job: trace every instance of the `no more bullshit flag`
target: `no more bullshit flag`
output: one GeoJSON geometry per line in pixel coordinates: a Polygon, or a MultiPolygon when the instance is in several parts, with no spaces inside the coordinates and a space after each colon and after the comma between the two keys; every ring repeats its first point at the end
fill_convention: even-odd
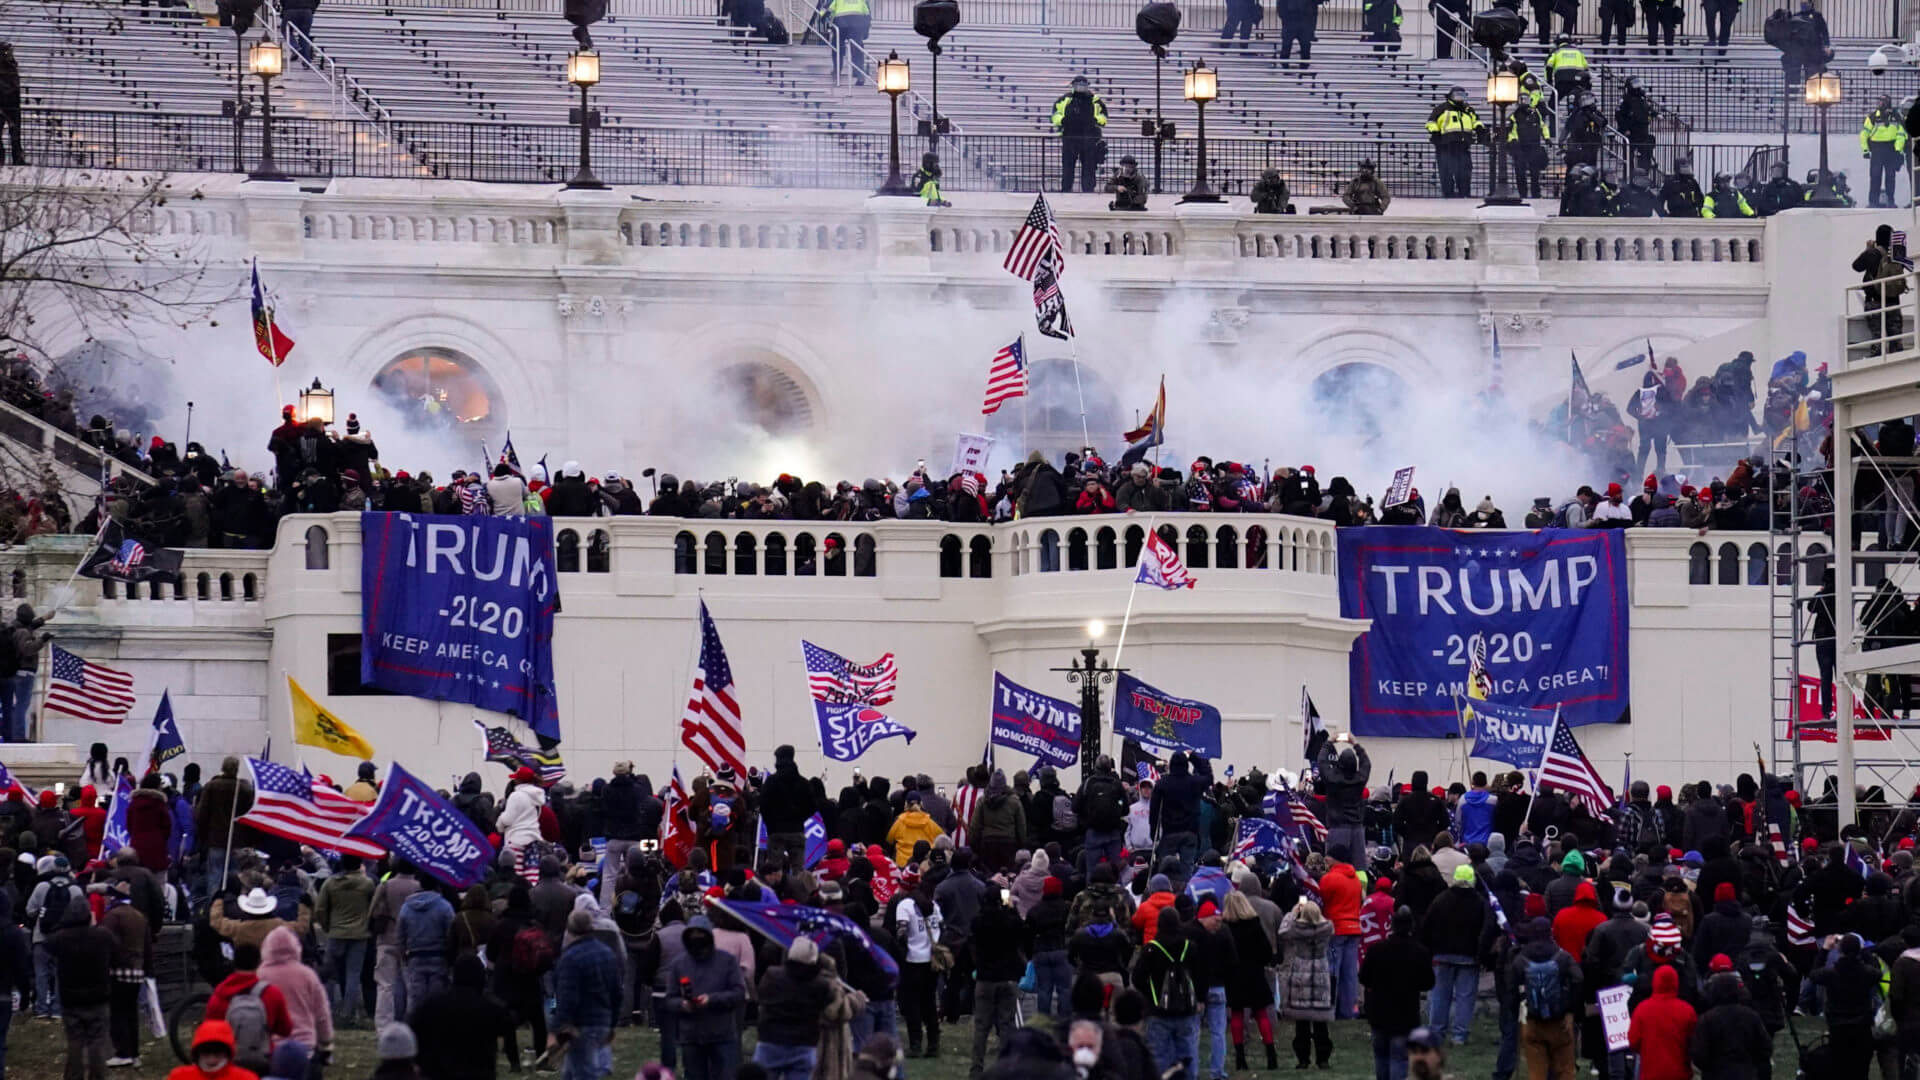
{"type": "Polygon", "coordinates": [[[1043,763],[1062,768],[1070,767],[1078,763],[1082,723],[1079,706],[1027,689],[996,672],[990,724],[990,743],[1033,755],[1043,763]]]}

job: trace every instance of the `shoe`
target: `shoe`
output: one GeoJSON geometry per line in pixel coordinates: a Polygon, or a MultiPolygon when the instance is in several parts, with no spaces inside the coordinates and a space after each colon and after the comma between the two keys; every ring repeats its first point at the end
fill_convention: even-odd
{"type": "Polygon", "coordinates": [[[1244,1072],[1249,1070],[1244,1044],[1236,1044],[1234,1048],[1235,1067],[1236,1071],[1244,1072]]]}
{"type": "Polygon", "coordinates": [[[1269,1042],[1265,1043],[1266,1057],[1266,1067],[1270,1070],[1277,1070],[1279,1066],[1275,1043],[1269,1042]]]}
{"type": "Polygon", "coordinates": [[[128,1067],[136,1064],[136,1059],[116,1056],[107,1059],[105,1063],[108,1068],[119,1068],[128,1067]]]}

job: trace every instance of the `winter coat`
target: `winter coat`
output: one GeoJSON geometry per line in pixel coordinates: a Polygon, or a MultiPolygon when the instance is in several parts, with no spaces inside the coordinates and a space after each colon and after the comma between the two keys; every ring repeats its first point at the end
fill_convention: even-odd
{"type": "Polygon", "coordinates": [[[1333,932],[1338,935],[1350,935],[1361,933],[1360,919],[1362,902],[1362,888],[1352,866],[1346,863],[1334,863],[1322,876],[1319,883],[1323,902],[1323,912],[1333,925],[1333,932]]]}
{"type": "Polygon", "coordinates": [[[977,849],[984,843],[990,841],[1021,847],[1027,843],[1028,827],[1025,810],[1010,788],[996,786],[989,789],[987,795],[976,804],[969,826],[969,841],[977,849]]]}
{"type": "Polygon", "coordinates": [[[1470,883],[1456,882],[1429,906],[1419,928],[1420,941],[1435,956],[1452,956],[1477,957],[1488,912],[1487,904],[1477,889],[1470,883]]]}
{"type": "Polygon", "coordinates": [[[1049,859],[1044,851],[1035,851],[1029,865],[1017,874],[1009,887],[1013,907],[1022,919],[1040,902],[1045,881],[1049,876],[1049,859]]]}
{"type": "Polygon", "coordinates": [[[506,801],[495,822],[495,828],[501,835],[506,846],[519,849],[541,838],[540,823],[540,809],[546,805],[546,792],[536,784],[520,783],[507,795],[506,801]]]}
{"type": "MultiPolygon", "coordinates": [[[[220,844],[224,844],[234,817],[251,809],[253,804],[253,788],[250,782],[223,775],[218,775],[205,783],[198,798],[195,823],[197,834],[210,845],[216,842],[211,838],[218,837],[220,844]]],[[[240,843],[238,836],[243,834],[236,833],[236,844],[240,843]]]]}
{"type": "Polygon", "coordinates": [[[1696,966],[1707,971],[1714,956],[1719,953],[1735,959],[1746,945],[1750,934],[1752,919],[1734,901],[1722,901],[1715,904],[1714,909],[1701,921],[1692,941],[1692,953],[1696,966]]]}
{"type": "Polygon", "coordinates": [[[1422,992],[1431,989],[1434,983],[1431,954],[1410,935],[1391,935],[1368,949],[1359,969],[1359,983],[1365,991],[1364,1014],[1372,1029],[1397,1034],[1408,1033],[1423,1021],[1420,999],[1422,992]]]}
{"type": "Polygon", "coordinates": [[[1091,924],[1074,933],[1068,944],[1069,961],[1077,971],[1095,974],[1121,974],[1126,971],[1134,950],[1130,941],[1121,926],[1104,924],[1091,924]]]}
{"type": "Polygon", "coordinates": [[[1150,807],[1151,817],[1163,837],[1178,833],[1198,833],[1200,829],[1200,803],[1206,784],[1193,775],[1183,755],[1176,755],[1161,782],[1152,793],[1150,807]]]}
{"type": "Polygon", "coordinates": [[[1324,919],[1310,925],[1301,923],[1291,912],[1283,921],[1280,932],[1281,950],[1279,1011],[1282,1019],[1316,1021],[1331,1021],[1335,1017],[1332,978],[1328,964],[1328,945],[1333,935],[1333,925],[1324,919]]]}
{"type": "Polygon", "coordinates": [[[1229,1009],[1261,1009],[1272,1004],[1272,991],[1265,971],[1274,959],[1273,949],[1259,920],[1255,918],[1224,923],[1233,943],[1236,962],[1226,981],[1229,1009]]]}
{"type": "Polygon", "coordinates": [[[444,957],[449,933],[453,922],[453,908],[437,890],[422,890],[408,897],[400,909],[397,921],[399,937],[398,943],[409,958],[418,955],[444,957]]]}
{"type": "Polygon", "coordinates": [[[818,1039],[822,1015],[833,997],[830,981],[823,977],[818,966],[787,961],[770,969],[761,977],[758,987],[759,1014],[758,1041],[783,1046],[812,1047],[818,1039]]]}
{"type": "Polygon", "coordinates": [[[1678,996],[1678,975],[1671,966],[1663,966],[1655,970],[1653,978],[1653,995],[1632,1012],[1628,1038],[1630,1047],[1641,1056],[1638,1080],[1691,1080],[1692,1068],[1688,1053],[1698,1018],[1693,1007],[1678,996]]]}
{"type": "Polygon", "coordinates": [[[1142,944],[1150,943],[1155,939],[1160,911],[1174,904],[1176,897],[1172,892],[1154,892],[1145,897],[1132,917],[1132,926],[1142,935],[1142,944]]]}
{"type": "Polygon", "coordinates": [[[283,925],[270,932],[261,948],[261,961],[257,974],[262,982],[278,988],[287,1005],[292,1037],[313,1049],[329,1049],[333,1043],[334,1027],[327,992],[317,973],[301,961],[301,941],[290,928],[283,925]]]}
{"type": "Polygon", "coordinates": [[[579,938],[564,949],[555,965],[553,973],[554,998],[553,1027],[565,1029],[611,1028],[621,999],[621,973],[619,964],[612,951],[596,937],[590,935],[579,938]]]}
{"type": "Polygon", "coordinates": [[[373,896],[377,886],[364,872],[335,873],[321,886],[315,907],[314,925],[325,937],[343,940],[365,940],[370,936],[369,915],[373,896]]]}
{"type": "MultiPolygon", "coordinates": [[[[1362,826],[1365,822],[1364,794],[1370,778],[1371,762],[1364,748],[1356,742],[1343,746],[1326,739],[1322,744],[1315,759],[1320,778],[1318,785],[1325,798],[1323,821],[1330,828],[1337,826],[1362,826]]],[[[1361,853],[1348,853],[1356,858],[1361,853]]]]}
{"type": "Polygon", "coordinates": [[[760,811],[769,834],[797,834],[802,832],[805,822],[815,811],[813,796],[807,781],[792,761],[783,760],[777,763],[773,772],[765,781],[760,792],[760,811]]]}
{"type": "Polygon", "coordinates": [[[483,832],[493,832],[496,826],[497,810],[494,797],[483,789],[481,777],[477,772],[469,772],[463,779],[452,800],[455,807],[483,832]]]}
{"type": "Polygon", "coordinates": [[[909,864],[915,844],[923,839],[930,845],[944,834],[924,810],[913,808],[901,814],[887,833],[887,842],[893,846],[895,863],[902,868],[909,864]]]}
{"type": "Polygon", "coordinates": [[[1573,957],[1584,957],[1588,937],[1607,919],[1599,909],[1597,894],[1591,882],[1581,881],[1576,889],[1574,903],[1553,917],[1552,932],[1557,945],[1573,957]]]}
{"type": "Polygon", "coordinates": [[[428,996],[423,1003],[409,1003],[411,1014],[408,1022],[413,1029],[419,1046],[419,1060],[428,1063],[428,1075],[438,1080],[493,1080],[501,1039],[512,1037],[516,1021],[503,1002],[485,990],[486,972],[479,959],[467,957],[455,962],[450,987],[428,996]]]}
{"type": "Polygon", "coordinates": [[[127,809],[127,825],[130,841],[142,866],[156,873],[165,873],[171,864],[168,854],[168,842],[172,833],[173,822],[171,809],[164,793],[157,789],[136,789],[127,809]]]}
{"type": "Polygon", "coordinates": [[[1716,983],[1714,1000],[1696,1023],[1689,1043],[1689,1056],[1699,1069],[1702,1080],[1764,1080],[1772,1075],[1773,1040],[1756,1011],[1737,1000],[1737,990],[1716,983]]]}

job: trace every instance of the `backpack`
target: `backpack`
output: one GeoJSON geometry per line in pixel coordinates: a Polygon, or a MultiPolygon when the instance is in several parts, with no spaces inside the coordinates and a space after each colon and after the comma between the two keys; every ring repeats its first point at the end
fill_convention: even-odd
{"type": "Polygon", "coordinates": [[[250,989],[229,1001],[225,1020],[231,1028],[234,1038],[234,1062],[244,1068],[264,1073],[271,1060],[271,1040],[266,1007],[262,996],[267,984],[257,981],[250,989]]]}
{"type": "Polygon", "coordinates": [[[55,885],[50,883],[36,929],[43,935],[51,935],[60,925],[73,891],[70,885],[55,885]]]}
{"type": "Polygon", "coordinates": [[[1527,960],[1525,972],[1525,995],[1526,1019],[1537,1021],[1557,1020],[1564,1012],[1560,966],[1557,954],[1544,960],[1527,960]]]}
{"type": "Polygon", "coordinates": [[[1089,786],[1087,794],[1089,828],[1101,831],[1112,831],[1124,827],[1127,809],[1123,791],[1118,781],[1099,776],[1089,786]]]}
{"type": "Polygon", "coordinates": [[[1079,827],[1073,810],[1071,797],[1064,794],[1053,796],[1052,805],[1052,827],[1055,832],[1067,833],[1077,831],[1079,827]]]}
{"type": "Polygon", "coordinates": [[[1185,968],[1179,966],[1186,959],[1189,943],[1183,942],[1181,953],[1175,958],[1157,939],[1152,945],[1170,962],[1170,966],[1153,989],[1154,1003],[1162,1011],[1173,1016],[1189,1016],[1195,1012],[1197,999],[1192,978],[1185,968]]]}
{"type": "Polygon", "coordinates": [[[545,931],[538,926],[530,925],[516,932],[513,937],[509,958],[509,969],[515,973],[528,976],[540,974],[550,966],[553,960],[553,946],[545,931]]]}
{"type": "Polygon", "coordinates": [[[1766,19],[1763,25],[1763,38],[1766,44],[1784,51],[1790,32],[1788,28],[1791,17],[1783,7],[1771,13],[1766,19]]]}

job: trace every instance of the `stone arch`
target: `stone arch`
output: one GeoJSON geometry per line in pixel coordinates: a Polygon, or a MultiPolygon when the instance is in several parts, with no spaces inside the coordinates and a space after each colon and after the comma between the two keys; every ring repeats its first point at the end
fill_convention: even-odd
{"type": "Polygon", "coordinates": [[[328,532],[324,526],[316,524],[306,529],[304,542],[305,552],[305,568],[309,570],[329,570],[329,557],[328,532]]]}
{"type": "Polygon", "coordinates": [[[675,347],[677,354],[695,359],[705,370],[713,372],[715,378],[746,382],[746,388],[772,396],[762,399],[769,404],[784,404],[787,416],[797,416],[799,422],[789,432],[830,430],[834,420],[831,402],[836,398],[834,379],[859,377],[854,370],[836,374],[847,367],[828,362],[812,345],[789,328],[779,324],[734,320],[715,322],[681,337],[675,347]]]}
{"type": "Polygon", "coordinates": [[[316,372],[324,377],[331,373],[336,384],[356,388],[369,386],[394,360],[418,352],[434,352],[459,357],[486,378],[497,391],[489,420],[503,429],[514,420],[524,427],[535,426],[548,419],[540,415],[541,408],[562,408],[563,398],[550,393],[550,369],[543,364],[538,382],[526,362],[504,340],[478,322],[445,311],[415,312],[397,317],[364,333],[339,354],[345,358],[342,366],[331,372],[316,372]],[[508,404],[520,411],[510,415],[508,404]]]}

